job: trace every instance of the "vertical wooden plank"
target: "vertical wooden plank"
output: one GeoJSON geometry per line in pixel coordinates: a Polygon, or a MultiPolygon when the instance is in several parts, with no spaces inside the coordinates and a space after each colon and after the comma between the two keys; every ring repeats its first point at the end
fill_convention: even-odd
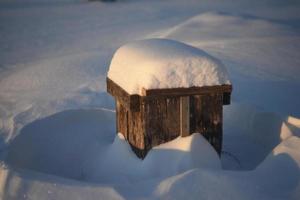
{"type": "Polygon", "coordinates": [[[190,102],[192,103],[191,108],[191,115],[190,122],[191,132],[196,132],[202,134],[215,149],[220,155],[222,147],[222,117],[223,113],[222,111],[223,99],[223,95],[224,94],[220,93],[201,95],[193,95],[190,102]]]}
{"type": "Polygon", "coordinates": [[[122,104],[122,101],[120,101],[116,100],[117,131],[123,134],[125,138],[131,146],[132,150],[135,152],[138,157],[143,158],[144,158],[146,154],[145,147],[145,122],[144,109],[144,105],[142,102],[140,105],[139,111],[134,111],[122,104]]]}
{"type": "Polygon", "coordinates": [[[164,117],[163,112],[163,101],[162,103],[160,99],[150,99],[152,100],[147,100],[145,104],[145,117],[146,123],[145,148],[147,152],[150,149],[154,146],[160,144],[162,141],[164,136],[163,131],[164,133],[163,120],[164,117]]]}
{"type": "Polygon", "coordinates": [[[144,141],[145,130],[144,129],[144,114],[143,109],[139,109],[141,110],[138,112],[129,111],[128,114],[128,123],[127,121],[128,127],[128,132],[129,132],[128,136],[128,140],[130,143],[130,144],[134,145],[135,148],[140,149],[144,149],[145,146],[144,141]]]}
{"type": "Polygon", "coordinates": [[[151,148],[158,145],[169,141],[179,136],[180,134],[180,97],[165,97],[167,98],[148,99],[145,103],[145,127],[146,131],[145,140],[145,147],[147,151],[151,148]]]}
{"type": "Polygon", "coordinates": [[[179,136],[180,134],[180,98],[178,97],[173,97],[171,98],[169,97],[165,99],[166,108],[167,108],[165,112],[166,112],[166,118],[164,121],[164,125],[165,129],[166,137],[165,139],[168,141],[173,139],[179,136]]]}
{"type": "Polygon", "coordinates": [[[182,96],[184,97],[180,97],[180,135],[183,137],[190,135],[190,97],[188,96],[182,96]]]}
{"type": "Polygon", "coordinates": [[[117,126],[117,132],[122,133],[127,140],[128,136],[128,127],[127,123],[128,119],[128,112],[126,108],[124,107],[120,101],[116,100],[116,106],[117,126]]]}

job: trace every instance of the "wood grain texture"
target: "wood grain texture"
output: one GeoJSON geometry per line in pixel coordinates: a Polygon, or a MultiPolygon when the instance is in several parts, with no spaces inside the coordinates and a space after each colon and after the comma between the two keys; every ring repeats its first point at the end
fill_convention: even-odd
{"type": "Polygon", "coordinates": [[[198,133],[202,134],[215,149],[220,155],[222,147],[222,125],[223,107],[222,109],[223,102],[223,98],[222,94],[214,93],[216,94],[204,95],[195,95],[191,96],[190,101],[191,108],[190,113],[191,111],[190,126],[190,131],[193,133],[198,133]]]}
{"type": "Polygon", "coordinates": [[[174,139],[179,135],[180,123],[180,113],[179,109],[180,105],[180,101],[179,98],[160,98],[158,99],[153,99],[145,101],[146,131],[145,140],[146,149],[147,151],[154,146],[161,144],[174,139]]]}
{"type": "Polygon", "coordinates": [[[117,132],[122,133],[125,138],[131,146],[132,150],[141,158],[145,157],[147,151],[145,151],[145,145],[144,141],[145,137],[145,122],[144,109],[142,109],[138,112],[131,111],[130,109],[125,107],[122,103],[117,100],[116,101],[116,114],[117,132]]]}
{"type": "Polygon", "coordinates": [[[142,89],[142,96],[152,97],[163,96],[184,96],[197,95],[211,93],[231,93],[232,91],[232,85],[218,85],[214,86],[204,86],[200,87],[180,88],[175,88],[155,89],[142,89]]]}
{"type": "Polygon", "coordinates": [[[190,97],[188,96],[182,96],[184,97],[180,97],[180,134],[182,137],[189,136],[190,134],[190,97]]]}
{"type": "Polygon", "coordinates": [[[144,158],[149,150],[153,147],[171,140],[181,135],[186,136],[196,132],[202,134],[212,145],[220,155],[222,146],[222,130],[223,104],[230,104],[230,93],[232,88],[230,85],[213,87],[202,88],[200,92],[199,88],[170,89],[152,90],[145,90],[145,94],[149,96],[130,95],[119,86],[109,79],[107,79],[107,91],[114,96],[116,100],[117,131],[123,134],[125,138],[130,144],[132,149],[139,158],[144,158]]]}

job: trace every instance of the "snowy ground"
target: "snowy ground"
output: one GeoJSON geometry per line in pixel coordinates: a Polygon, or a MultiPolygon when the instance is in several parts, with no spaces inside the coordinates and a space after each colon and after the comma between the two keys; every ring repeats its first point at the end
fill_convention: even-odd
{"type": "Polygon", "coordinates": [[[300,2],[292,0],[235,1],[207,0],[164,0],[122,0],[114,3],[88,2],[83,0],[0,0],[0,144],[2,165],[0,171],[0,199],[188,199],[299,199],[300,195],[300,19],[300,2]],[[222,159],[220,160],[202,138],[197,135],[176,140],[151,151],[144,161],[137,160],[121,137],[115,135],[114,101],[105,91],[105,78],[112,55],[118,47],[130,41],[154,37],[175,39],[199,48],[220,59],[226,65],[234,88],[232,104],[224,108],[224,139],[222,159]]]}

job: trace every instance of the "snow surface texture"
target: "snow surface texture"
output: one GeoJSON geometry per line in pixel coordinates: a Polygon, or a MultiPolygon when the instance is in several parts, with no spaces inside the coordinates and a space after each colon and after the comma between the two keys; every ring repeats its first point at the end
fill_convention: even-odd
{"type": "Polygon", "coordinates": [[[200,87],[205,86],[221,85],[230,83],[226,69],[220,61],[201,50],[176,41],[164,39],[148,39],[127,44],[119,48],[114,55],[111,62],[108,73],[108,77],[115,82],[130,94],[136,94],[143,95],[143,89],[184,88],[188,88],[194,86],[200,87]]]}
{"type": "Polygon", "coordinates": [[[200,198],[209,199],[298,199],[299,195],[300,163],[299,147],[300,143],[300,120],[293,118],[282,119],[274,114],[262,112],[252,107],[236,104],[226,107],[225,124],[225,130],[229,129],[235,131],[233,127],[237,127],[251,130],[225,134],[224,152],[232,152],[232,155],[222,154],[223,168],[234,167],[239,171],[225,170],[221,169],[221,161],[212,147],[198,133],[184,138],[179,138],[150,150],[146,158],[141,160],[136,157],[122,135],[118,134],[113,140],[115,133],[112,129],[114,122],[115,113],[109,110],[93,109],[62,112],[27,125],[24,130],[11,145],[8,157],[11,165],[19,168],[11,168],[4,165],[0,169],[1,174],[2,198],[7,199],[18,199],[22,198],[35,199],[96,199],[100,197],[106,199],[138,199],[142,198],[175,199],[196,199],[200,198]],[[232,144],[233,140],[227,140],[228,136],[237,137],[238,142],[232,144]],[[255,170],[240,171],[243,168],[252,167],[256,166],[255,170]],[[264,161],[257,163],[258,156],[264,156],[264,161]],[[260,138],[255,136],[264,134],[266,138],[260,138]],[[102,127],[101,132],[97,135],[96,130],[102,127]],[[252,120],[247,122],[242,116],[252,120]],[[72,178],[80,181],[71,180],[66,178],[72,178]],[[267,129],[264,128],[267,120],[267,129]],[[99,120],[98,127],[95,123],[99,120]],[[233,114],[237,118],[232,118],[233,114]],[[252,159],[247,159],[250,155],[252,159]],[[21,156],[17,153],[22,152],[21,156]],[[95,128],[94,132],[91,128],[95,128]]]}
{"type": "Polygon", "coordinates": [[[299,157],[300,115],[300,55],[300,29],[299,2],[291,0],[284,1],[276,0],[253,1],[247,0],[233,1],[209,0],[151,0],[121,0],[114,3],[90,2],[83,0],[0,0],[0,157],[2,161],[0,171],[0,199],[136,199],[299,199],[300,193],[299,157]],[[114,101],[105,91],[105,77],[114,52],[125,43],[149,38],[166,38],[180,41],[200,49],[221,60],[226,67],[234,88],[231,106],[224,106],[224,140],[221,160],[215,158],[215,154],[200,137],[178,138],[170,144],[153,149],[144,161],[138,160],[121,137],[115,135],[115,124],[114,101]]]}

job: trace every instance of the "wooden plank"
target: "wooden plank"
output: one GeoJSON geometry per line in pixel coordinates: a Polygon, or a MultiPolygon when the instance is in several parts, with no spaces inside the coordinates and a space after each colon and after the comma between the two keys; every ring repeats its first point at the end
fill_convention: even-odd
{"type": "Polygon", "coordinates": [[[136,112],[140,111],[140,105],[141,101],[140,103],[141,100],[139,95],[133,94],[135,95],[131,95],[129,96],[130,98],[129,100],[130,104],[129,102],[130,106],[130,110],[134,112],[136,112]]]}
{"type": "Polygon", "coordinates": [[[180,135],[183,137],[190,135],[190,108],[189,103],[190,105],[190,100],[189,96],[182,96],[184,97],[180,97],[180,135]]]}
{"type": "Polygon", "coordinates": [[[122,103],[117,100],[116,103],[117,128],[117,132],[122,133],[123,135],[130,145],[133,151],[135,152],[138,157],[143,158],[146,154],[144,141],[145,131],[145,121],[144,112],[142,108],[140,112],[134,112],[125,107],[122,103]]]}
{"type": "Polygon", "coordinates": [[[143,88],[142,91],[142,96],[152,97],[167,96],[183,96],[198,95],[212,93],[231,93],[232,89],[232,85],[221,85],[217,86],[206,86],[200,87],[180,88],[175,88],[155,89],[147,89],[143,88]]]}
{"type": "Polygon", "coordinates": [[[126,91],[113,81],[107,77],[106,81],[107,85],[107,92],[109,93],[117,99],[126,107],[135,112],[139,111],[140,107],[140,96],[136,94],[132,95],[129,95],[126,91]]]}
{"type": "Polygon", "coordinates": [[[230,94],[232,90],[232,85],[209,86],[198,87],[182,88],[175,88],[157,89],[153,89],[147,90],[143,88],[142,91],[142,96],[135,94],[130,96],[126,91],[113,81],[107,77],[107,91],[113,96],[119,100],[124,105],[129,108],[133,111],[137,112],[140,108],[141,98],[145,98],[149,99],[154,98],[161,98],[159,97],[165,98],[170,97],[181,96],[198,95],[212,93],[223,93],[223,104],[226,105],[230,104],[230,94]]]}
{"type": "Polygon", "coordinates": [[[153,99],[145,101],[145,125],[146,129],[145,142],[145,148],[147,151],[151,148],[158,145],[169,141],[179,136],[180,134],[180,99],[177,97],[170,98],[163,98],[153,99]]]}
{"type": "Polygon", "coordinates": [[[144,149],[145,145],[144,143],[145,129],[145,118],[143,109],[141,109],[140,112],[136,112],[130,111],[128,113],[128,123],[127,121],[128,127],[128,132],[129,132],[128,136],[128,140],[131,145],[138,149],[144,149]]]}
{"type": "Polygon", "coordinates": [[[122,133],[127,140],[129,132],[128,129],[128,111],[117,99],[116,102],[116,113],[117,127],[117,131],[118,133],[122,133]]]}
{"type": "Polygon", "coordinates": [[[222,94],[212,94],[208,95],[195,95],[190,98],[190,104],[191,108],[190,110],[191,114],[190,123],[190,129],[192,133],[198,133],[202,134],[215,149],[220,155],[222,147],[222,116],[223,114],[222,109],[223,99],[222,94]]]}
{"type": "Polygon", "coordinates": [[[168,136],[165,138],[173,139],[179,136],[180,132],[180,99],[177,97],[174,97],[170,98],[166,98],[164,102],[165,102],[166,107],[165,114],[166,112],[164,121],[165,131],[164,131],[168,136]]]}

